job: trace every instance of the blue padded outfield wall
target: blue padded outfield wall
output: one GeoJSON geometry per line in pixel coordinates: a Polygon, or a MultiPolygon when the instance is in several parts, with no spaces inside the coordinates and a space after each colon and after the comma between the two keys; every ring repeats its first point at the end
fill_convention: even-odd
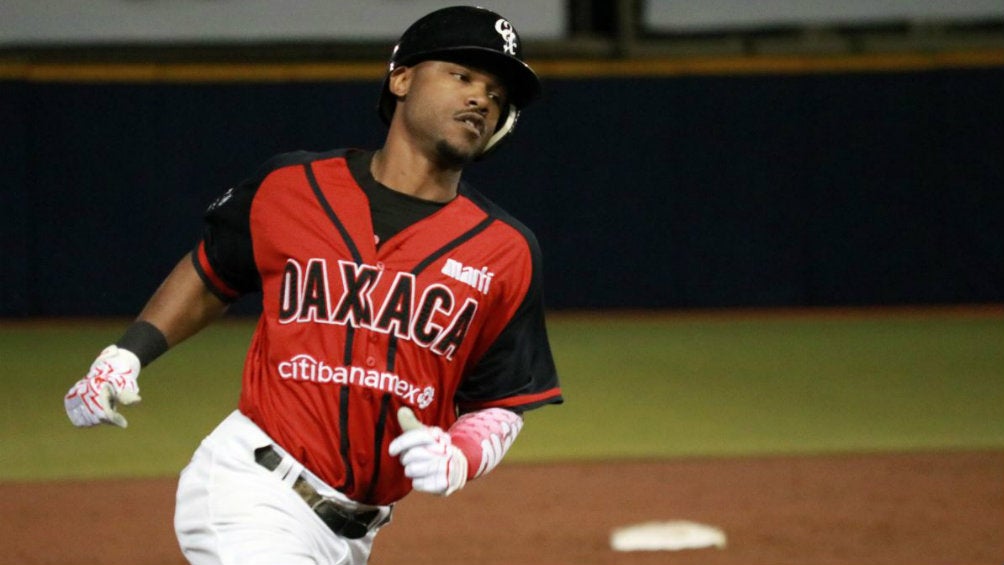
{"type": "MultiPolygon", "coordinates": [[[[673,308],[936,304],[1004,302],[1004,67],[830,73],[639,77],[545,78],[546,98],[523,114],[513,143],[470,170],[467,178],[535,230],[544,249],[547,305],[553,308],[673,308]]],[[[3,238],[0,316],[133,315],[198,236],[202,210],[219,194],[275,152],[379,145],[385,131],[374,111],[379,81],[166,83],[15,78],[0,81],[0,124],[3,134],[0,234],[3,238]]]]}

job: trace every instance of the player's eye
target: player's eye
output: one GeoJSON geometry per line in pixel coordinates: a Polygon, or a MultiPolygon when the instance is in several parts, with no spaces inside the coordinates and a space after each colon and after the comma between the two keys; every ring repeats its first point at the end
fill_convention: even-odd
{"type": "Polygon", "coordinates": [[[462,82],[468,82],[470,81],[470,77],[466,74],[461,72],[453,72],[452,75],[457,79],[462,82]]]}

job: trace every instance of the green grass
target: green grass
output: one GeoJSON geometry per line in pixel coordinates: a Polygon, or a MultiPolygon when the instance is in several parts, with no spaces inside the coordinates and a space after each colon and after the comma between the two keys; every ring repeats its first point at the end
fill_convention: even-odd
{"type": "MultiPolygon", "coordinates": [[[[849,451],[1003,448],[1004,442],[1004,320],[999,311],[993,316],[948,312],[798,316],[552,316],[548,325],[567,403],[529,413],[524,431],[509,457],[513,461],[621,458],[654,458],[849,451]]],[[[229,321],[213,326],[148,367],[141,378],[142,405],[124,409],[131,426],[126,430],[104,427],[82,430],[71,427],[64,414],[61,397],[103,346],[118,337],[126,321],[105,322],[0,323],[0,364],[4,372],[0,480],[172,475],[182,468],[200,440],[236,405],[241,366],[253,326],[251,321],[229,321]]]]}
{"type": "Polygon", "coordinates": [[[704,456],[841,451],[995,448],[1004,447],[1004,325],[1001,318],[941,316],[761,317],[752,318],[686,317],[556,320],[551,337],[563,378],[566,406],[533,413],[513,455],[517,458],[584,458],[704,456]]]}

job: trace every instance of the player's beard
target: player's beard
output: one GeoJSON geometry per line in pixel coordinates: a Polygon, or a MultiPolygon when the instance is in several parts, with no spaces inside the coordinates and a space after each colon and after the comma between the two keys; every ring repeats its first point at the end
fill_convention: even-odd
{"type": "Polygon", "coordinates": [[[437,158],[440,165],[447,169],[460,169],[473,162],[480,152],[480,147],[472,147],[466,150],[455,145],[444,139],[440,139],[435,146],[437,158]]]}

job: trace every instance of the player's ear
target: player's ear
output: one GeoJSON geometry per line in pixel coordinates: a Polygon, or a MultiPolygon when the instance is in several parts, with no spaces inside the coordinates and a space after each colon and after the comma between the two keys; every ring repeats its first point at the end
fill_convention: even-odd
{"type": "Polygon", "coordinates": [[[398,98],[404,98],[410,89],[412,79],[414,75],[413,67],[401,66],[393,70],[388,78],[388,88],[391,94],[398,98]]]}

